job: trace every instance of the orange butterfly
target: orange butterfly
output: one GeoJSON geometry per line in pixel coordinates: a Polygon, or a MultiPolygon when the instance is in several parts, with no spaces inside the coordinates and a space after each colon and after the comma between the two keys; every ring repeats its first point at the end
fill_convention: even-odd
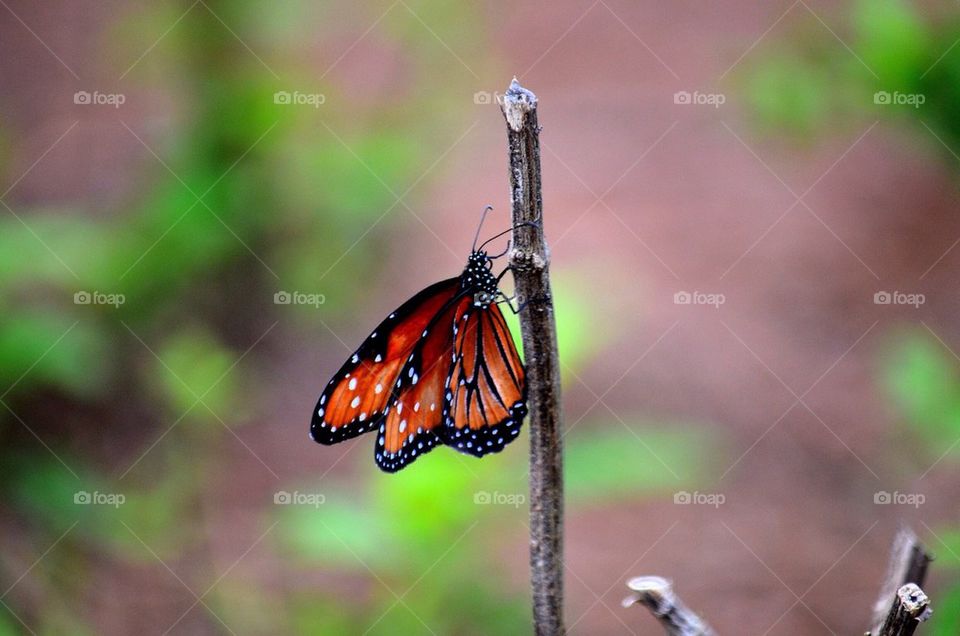
{"type": "Polygon", "coordinates": [[[510,301],[499,289],[499,278],[492,273],[492,258],[475,241],[462,275],[428,286],[384,319],[345,363],[324,389],[313,413],[310,433],[313,440],[328,446],[376,429],[375,461],[385,472],[396,472],[441,443],[476,457],[500,451],[518,436],[527,408],[523,366],[498,303],[510,301]]]}

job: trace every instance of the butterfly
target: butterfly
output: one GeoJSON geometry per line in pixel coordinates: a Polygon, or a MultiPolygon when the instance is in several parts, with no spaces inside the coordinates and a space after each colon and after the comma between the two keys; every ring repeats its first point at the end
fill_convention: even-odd
{"type": "MultiPolygon", "coordinates": [[[[310,432],[312,440],[329,446],[371,431],[377,431],[374,453],[376,465],[385,472],[396,472],[439,445],[447,445],[459,452],[478,457],[498,452],[519,436],[522,421],[527,413],[524,368],[499,304],[511,301],[499,288],[499,282],[508,269],[496,277],[492,271],[494,257],[482,249],[500,233],[476,248],[479,228],[462,274],[428,286],[387,316],[369,335],[325,387],[313,411],[310,432]]],[[[484,210],[481,225],[489,207],[484,210]]]]}

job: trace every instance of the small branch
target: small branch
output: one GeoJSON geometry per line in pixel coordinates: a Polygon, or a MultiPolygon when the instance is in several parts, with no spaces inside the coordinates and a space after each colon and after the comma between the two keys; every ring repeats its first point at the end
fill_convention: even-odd
{"type": "Polygon", "coordinates": [[[553,302],[549,278],[549,254],[543,232],[539,127],[537,121],[537,97],[514,80],[503,97],[501,107],[507,126],[512,207],[513,237],[510,262],[521,307],[519,314],[525,360],[530,439],[530,553],[534,624],[536,635],[555,636],[563,633],[562,528],[563,499],[562,458],[560,434],[561,412],[559,363],[553,302]]]}
{"type": "MultiPolygon", "coordinates": [[[[917,622],[926,620],[933,611],[927,608],[929,601],[919,586],[924,583],[928,565],[932,558],[911,529],[904,526],[899,529],[894,539],[887,571],[881,591],[875,604],[871,623],[874,629],[867,633],[879,636],[895,636],[912,634],[917,622]],[[920,611],[914,618],[908,632],[902,627],[897,627],[902,631],[888,631],[888,623],[902,605],[901,594],[912,585],[923,597],[925,611],[920,611]]],[[[906,594],[912,593],[912,587],[906,594]]]]}
{"type": "Polygon", "coordinates": [[[696,614],[686,607],[675,593],[669,580],[655,576],[644,576],[631,579],[626,585],[636,593],[622,600],[622,607],[628,607],[638,603],[647,607],[664,628],[668,636],[717,636],[712,628],[696,614]]]}
{"type": "Polygon", "coordinates": [[[877,634],[881,636],[912,636],[920,622],[927,620],[932,614],[932,610],[929,606],[929,600],[925,593],[916,584],[908,583],[899,588],[893,602],[883,623],[877,634]]]}

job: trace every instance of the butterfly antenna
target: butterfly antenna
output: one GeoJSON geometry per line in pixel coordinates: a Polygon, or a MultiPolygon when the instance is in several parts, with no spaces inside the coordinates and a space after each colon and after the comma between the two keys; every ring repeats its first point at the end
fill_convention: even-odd
{"type": "Polygon", "coordinates": [[[515,230],[516,228],[526,226],[536,226],[540,224],[537,222],[526,221],[517,224],[508,229],[496,234],[485,241],[480,245],[479,249],[481,249],[489,243],[494,240],[502,236],[515,230]]]}
{"type": "Polygon", "coordinates": [[[499,258],[505,255],[510,251],[511,245],[511,240],[508,239],[505,249],[501,253],[494,256],[489,257],[491,261],[499,258]]]}
{"type": "Polygon", "coordinates": [[[482,226],[487,214],[494,208],[490,205],[487,205],[483,210],[480,222],[478,226],[472,246],[471,251],[472,252],[476,251],[476,245],[479,238],[480,233],[482,226]]]}

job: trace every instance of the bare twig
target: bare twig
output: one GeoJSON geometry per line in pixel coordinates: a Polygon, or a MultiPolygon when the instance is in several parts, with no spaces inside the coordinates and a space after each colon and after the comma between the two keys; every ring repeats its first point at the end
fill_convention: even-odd
{"type": "Polygon", "coordinates": [[[717,636],[712,628],[696,614],[686,607],[675,593],[669,580],[655,576],[644,576],[631,579],[627,584],[635,593],[621,601],[624,608],[638,603],[647,607],[664,628],[668,636],[717,636]]]}
{"type": "MultiPolygon", "coordinates": [[[[923,585],[928,565],[932,558],[921,543],[915,533],[909,527],[903,526],[898,531],[894,539],[887,571],[881,591],[875,604],[871,624],[873,628],[868,634],[879,636],[888,634],[882,630],[891,610],[891,602],[895,607],[898,603],[899,591],[906,585],[912,583],[918,587],[923,585]]],[[[890,634],[899,634],[902,632],[890,632],[890,634]]]]}
{"type": "Polygon", "coordinates": [[[929,600],[925,593],[915,583],[907,583],[898,589],[892,604],[882,625],[877,633],[877,636],[912,636],[920,622],[927,620],[932,614],[932,610],[929,606],[929,600]]]}
{"type": "Polygon", "coordinates": [[[521,305],[520,320],[526,368],[526,383],[528,394],[530,439],[530,511],[531,575],[535,632],[541,636],[563,634],[562,595],[562,531],[563,493],[560,430],[561,416],[559,364],[553,303],[549,278],[549,254],[543,233],[539,128],[537,121],[537,97],[514,80],[503,97],[501,106],[507,125],[512,208],[513,236],[510,264],[514,274],[517,296],[521,305]]]}

